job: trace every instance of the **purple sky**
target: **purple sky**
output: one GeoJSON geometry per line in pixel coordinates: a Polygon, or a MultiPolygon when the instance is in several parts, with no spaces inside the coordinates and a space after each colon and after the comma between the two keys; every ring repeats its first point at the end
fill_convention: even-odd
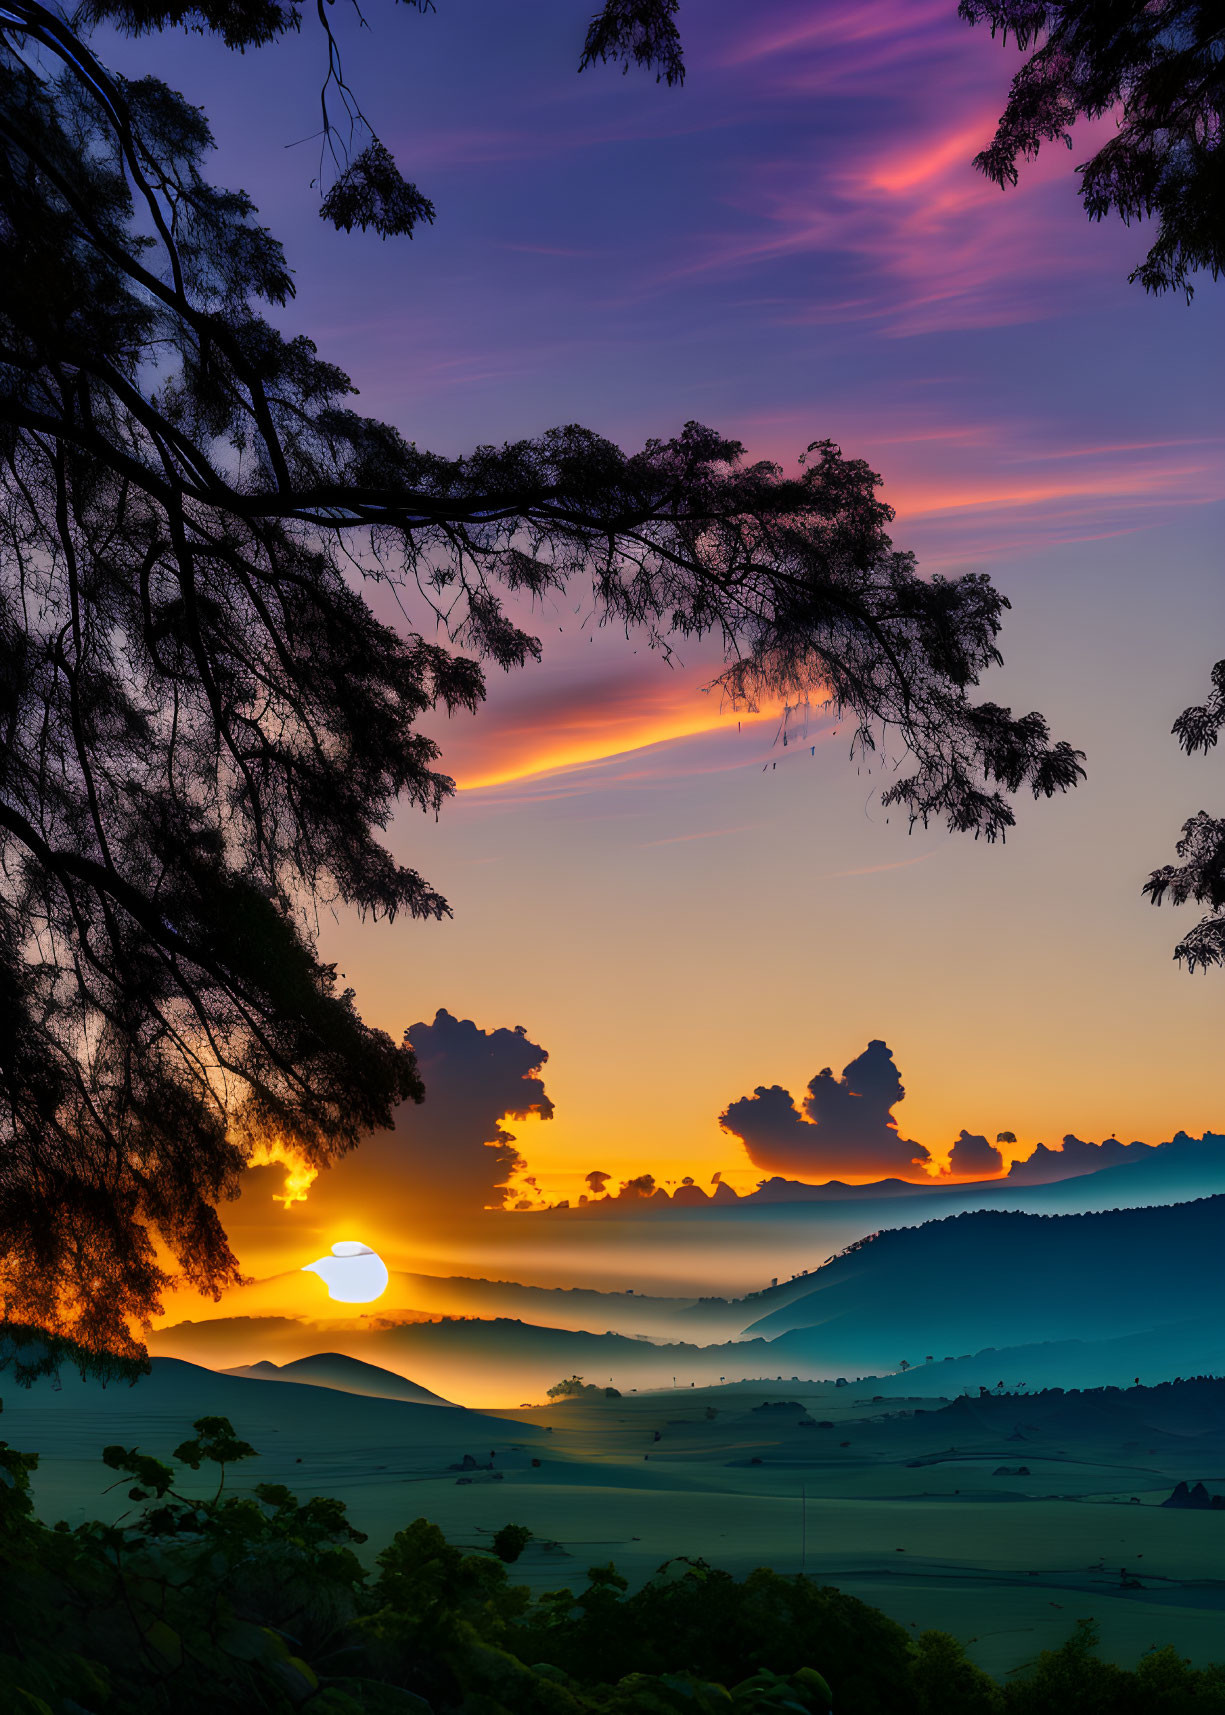
{"type": "Polygon", "coordinates": [[[1067,1130],[1149,1137],[1225,1121],[1218,1068],[1223,980],[1189,980],[1168,960],[1178,922],[1143,906],[1137,890],[1192,811],[1220,800],[1219,765],[1180,759],[1168,731],[1175,713],[1204,693],[1222,634],[1222,289],[1205,281],[1192,307],[1126,285],[1146,235],[1084,217],[1072,169],[1091,145],[1050,149],[1007,195],[974,174],[970,157],[989,138],[1019,56],[957,20],[955,0],[710,0],[681,6],[689,75],[680,91],[607,68],[574,75],[591,0],[438,0],[434,14],[379,7],[364,33],[337,8],[350,79],[404,169],[437,204],[439,220],[410,243],[333,234],[317,218],[316,143],[284,147],[314,129],[321,54],[314,33],[241,59],[190,36],[115,46],[123,67],[155,70],[208,108],[218,140],[217,177],[250,190],[296,267],[300,296],[284,319],[352,373],[364,408],[442,452],[578,421],[629,446],[697,417],[784,462],[825,435],[881,470],[903,544],[930,570],[988,569],[1015,602],[991,696],[1047,711],[1057,732],[1090,752],[1091,782],[1066,803],[1029,809],[1003,851],[886,826],[836,738],[780,753],[772,725],[713,731],[698,657],[678,676],[583,626],[580,600],[542,620],[545,664],[496,686],[483,716],[442,736],[459,782],[550,771],[462,795],[438,828],[405,821],[395,838],[457,906],[453,924],[372,931],[341,923],[333,937],[369,1017],[396,1029],[442,1005],[489,1026],[520,1022],[548,1049],[557,1119],[520,1143],[555,1185],[589,1170],[743,1170],[714,1116],[759,1081],[796,1088],[885,1035],[911,1091],[902,1126],[942,1158],[960,1128],[1054,1142],[1067,1130]],[[589,766],[557,773],[558,742],[589,766]]]}

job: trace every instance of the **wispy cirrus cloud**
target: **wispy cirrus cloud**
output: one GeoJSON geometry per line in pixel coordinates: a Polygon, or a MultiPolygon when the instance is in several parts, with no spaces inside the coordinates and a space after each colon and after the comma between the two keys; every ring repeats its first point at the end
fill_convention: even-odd
{"type": "MultiPolygon", "coordinates": [[[[531,806],[548,806],[581,799],[611,807],[623,794],[655,796],[674,792],[679,781],[694,782],[705,777],[746,769],[768,769],[808,755],[808,750],[782,751],[777,743],[778,719],[764,716],[724,727],[668,736],[630,750],[612,749],[596,758],[534,772],[517,774],[478,788],[461,789],[460,803],[467,812],[497,812],[531,806]]],[[[681,841],[710,838],[746,831],[748,824],[680,836],[681,841]]],[[[829,737],[830,725],[824,722],[810,735],[810,747],[829,737]]]]}
{"type": "MultiPolygon", "coordinates": [[[[1004,194],[973,169],[972,157],[994,131],[994,108],[976,95],[962,111],[922,117],[904,139],[846,139],[796,160],[759,161],[746,166],[728,200],[743,216],[738,226],[698,243],[672,273],[673,279],[786,270],[787,295],[772,312],[784,324],[870,323],[892,337],[1003,326],[1054,316],[1067,309],[1078,282],[1118,270],[1119,235],[1096,233],[1089,245],[1065,157],[1049,153],[1028,169],[1020,187],[1004,194]]],[[[1105,122],[1083,129],[1079,157],[1091,152],[1105,122]]]]}
{"type": "MultiPolygon", "coordinates": [[[[644,648],[636,657],[624,638],[576,626],[546,639],[545,667],[491,682],[489,701],[475,717],[457,717],[435,733],[443,745],[443,762],[468,802],[542,802],[694,774],[780,760],[781,704],[750,713],[731,707],[711,685],[720,665],[713,652],[671,668],[644,648]]],[[[1225,490],[1225,438],[1186,437],[1047,443],[1040,423],[1006,425],[975,417],[947,423],[915,417],[882,434],[865,420],[861,440],[892,473],[884,493],[897,510],[896,540],[919,549],[921,565],[932,570],[1032,550],[1036,546],[1102,539],[1146,528],[1175,511],[1214,502],[1225,490]]],[[[801,437],[800,425],[760,424],[757,438],[780,448],[801,437]]],[[[803,744],[822,739],[836,719],[815,715],[803,744]]]]}
{"type": "Polygon", "coordinates": [[[768,277],[776,288],[772,312],[782,323],[870,323],[893,335],[1006,325],[1061,314],[1075,278],[1119,279],[1116,258],[1130,241],[1100,229],[1089,238],[1070,166],[1090,153],[1111,119],[1077,128],[1075,155],[1050,147],[1024,172],[1020,187],[1004,194],[974,169],[973,157],[990,140],[1020,56],[1015,47],[965,25],[947,0],[869,0],[868,5],[798,2],[725,10],[694,69],[695,105],[735,115],[739,147],[723,160],[726,218],[656,258],[630,291],[665,291],[732,276],[768,277]]]}
{"type": "Polygon", "coordinates": [[[778,710],[772,706],[756,712],[737,711],[715,690],[707,690],[712,671],[692,668],[670,671],[658,660],[582,673],[559,651],[559,661],[542,687],[520,684],[504,691],[496,686],[489,705],[474,718],[457,720],[439,735],[444,747],[444,762],[464,794],[479,793],[554,776],[586,771],[662,746],[711,734],[730,733],[749,727],[764,733],[778,724],[778,710]]]}
{"type": "Polygon", "coordinates": [[[722,66],[736,68],[770,61],[769,73],[790,86],[811,87],[818,78],[839,82],[869,70],[875,75],[884,65],[901,62],[912,68],[927,44],[942,43],[948,37],[949,9],[943,0],[910,0],[900,9],[896,0],[847,0],[815,8],[806,0],[804,4],[778,5],[744,17],[727,30],[711,59],[722,66]]]}
{"type": "MultiPolygon", "coordinates": [[[[939,569],[968,555],[994,559],[1055,544],[1102,539],[1150,528],[1175,512],[1215,505],[1225,496],[1225,434],[1108,438],[1096,414],[1053,427],[1039,418],[1018,416],[1002,401],[997,415],[967,414],[956,383],[934,375],[883,414],[874,395],[844,411],[841,432],[884,476],[883,494],[899,515],[892,533],[900,546],[917,548],[923,568],[939,569]]],[[[750,430],[756,448],[784,463],[810,429],[810,419],[796,411],[755,417],[750,430]]]]}
{"type": "Polygon", "coordinates": [[[889,498],[898,510],[898,536],[919,548],[924,563],[931,567],[966,556],[996,559],[1048,546],[1108,539],[1150,529],[1175,515],[1215,504],[1225,495],[1225,437],[1195,440],[1019,450],[996,446],[987,459],[956,472],[910,468],[896,472],[888,487],[889,498]]]}
{"type": "Polygon", "coordinates": [[[755,831],[762,824],[758,823],[743,823],[732,826],[698,831],[685,834],[670,836],[640,843],[640,849],[652,849],[658,847],[702,841],[755,831]]]}
{"type": "Polygon", "coordinates": [[[1118,520],[1120,500],[1145,509],[1219,499],[1225,441],[1206,441],[1166,454],[1161,442],[1150,448],[1128,446],[1116,449],[1055,451],[1026,461],[1007,457],[992,469],[950,481],[900,481],[891,485],[891,500],[908,519],[989,510],[996,513],[1040,507],[1049,514],[1051,506],[1080,514],[1102,502],[1118,520]],[[1017,468],[1027,462],[1047,470],[1017,468]],[[1079,461],[1081,470],[1069,470],[1069,462],[1079,461]]]}

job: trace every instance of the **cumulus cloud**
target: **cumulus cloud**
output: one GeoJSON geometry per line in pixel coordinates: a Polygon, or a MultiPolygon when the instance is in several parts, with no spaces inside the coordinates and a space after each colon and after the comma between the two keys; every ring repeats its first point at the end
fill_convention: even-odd
{"type": "Polygon", "coordinates": [[[321,1173],[308,1188],[301,1211],[304,1222],[389,1220],[408,1227],[445,1215],[462,1216],[505,1205],[507,1184],[525,1164],[504,1121],[553,1117],[553,1108],[540,1074],[548,1053],[529,1039],[523,1027],[484,1030],[441,1009],[431,1023],[417,1022],[405,1033],[417,1056],[426,1096],[421,1104],[405,1103],[396,1110],[393,1129],[367,1135],[357,1149],[321,1173]]]}
{"type": "MultiPolygon", "coordinates": [[[[943,1170],[941,1177],[963,1177],[983,1178],[1001,1173],[1004,1165],[1002,1152],[984,1136],[972,1134],[963,1129],[951,1149],[947,1168],[943,1170]]],[[[1000,1141],[1004,1141],[1006,1134],[1002,1134],[1000,1141]]]]}
{"type": "Polygon", "coordinates": [[[1073,1134],[1066,1134],[1059,1149],[1052,1149],[1040,1142],[1027,1159],[1013,1162],[1007,1177],[1012,1181],[1025,1184],[1049,1183],[1094,1172],[1100,1168],[1117,1165],[1148,1153],[1152,1147],[1138,1140],[1126,1145],[1113,1136],[1096,1143],[1080,1139],[1073,1134]]]}
{"type": "Polygon", "coordinates": [[[901,1175],[913,1177],[915,1168],[925,1166],[931,1158],[925,1146],[900,1137],[891,1111],[906,1095],[887,1043],[871,1040],[865,1052],[845,1067],[840,1079],[827,1066],[811,1080],[801,1113],[789,1091],[779,1086],[758,1086],[752,1095],[732,1103],[720,1117],[721,1127],[742,1141],[753,1164],[771,1173],[813,1182],[848,1176],[859,1179],[901,1175]]]}
{"type": "Polygon", "coordinates": [[[461,1020],[440,1008],[432,1024],[415,1023],[406,1034],[416,1053],[426,1096],[422,1105],[405,1104],[397,1111],[394,1131],[367,1139],[360,1152],[379,1173],[389,1169],[406,1178],[416,1199],[472,1210],[502,1203],[509,1179],[525,1165],[503,1120],[551,1119],[554,1111],[540,1075],[548,1053],[528,1038],[523,1027],[482,1030],[472,1020],[461,1020]]]}

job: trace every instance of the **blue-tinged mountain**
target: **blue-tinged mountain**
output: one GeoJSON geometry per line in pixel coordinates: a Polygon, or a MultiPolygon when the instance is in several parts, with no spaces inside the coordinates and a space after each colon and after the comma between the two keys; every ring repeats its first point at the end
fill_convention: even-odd
{"type": "Polygon", "coordinates": [[[508,1318],[449,1318],[428,1322],[375,1317],[342,1327],[292,1318],[255,1317],[180,1324],[152,1336],[154,1351],[224,1367],[272,1356],[279,1364],[317,1352],[324,1329],[330,1350],[407,1377],[452,1399],[495,1406],[542,1399],[548,1386],[572,1371],[623,1390],[739,1379],[886,1375],[905,1361],[925,1372],[919,1388],[937,1392],[997,1381],[1068,1385],[1224,1371],[1225,1347],[1219,1314],[1225,1282],[1225,1196],[1177,1205],[1051,1216],[982,1210],[882,1233],[855,1245],[802,1280],[740,1300],[742,1337],[716,1344],[652,1342],[609,1332],[541,1327],[508,1318]],[[996,1348],[1007,1373],[994,1374],[996,1348]]]}
{"type": "MultiPolygon", "coordinates": [[[[1045,1183],[1024,1184],[1011,1176],[973,1183],[934,1179],[921,1186],[886,1181],[866,1186],[810,1186],[771,1180],[760,1194],[690,1205],[658,1197],[593,1203],[582,1209],[490,1216],[489,1242],[503,1248],[508,1227],[522,1240],[527,1268],[549,1253],[550,1245],[571,1245],[574,1224],[584,1227],[584,1252],[607,1279],[636,1252],[647,1268],[652,1249],[666,1248],[670,1273],[695,1293],[741,1294],[765,1280],[814,1268],[869,1231],[921,1224],[976,1208],[1048,1213],[1075,1213],[1172,1203],[1225,1194],[1225,1138],[1208,1132],[1201,1139],[1181,1135],[1158,1146],[1125,1153],[1122,1160],[1045,1183]],[[712,1263],[723,1266],[723,1279],[712,1279],[712,1263]]],[[[610,1320],[602,1324],[630,1332],[653,1327],[651,1323],[610,1320]]],[[[527,1305],[509,1312],[534,1319],[527,1305]]]]}
{"type": "Polygon", "coordinates": [[[875,1234],[815,1270],[806,1293],[774,1309],[767,1291],[755,1301],[765,1311],[745,1327],[746,1337],[764,1336],[789,1353],[871,1365],[890,1364],[1038,1340],[1102,1339],[1213,1315],[1225,1292],[1225,1196],[1176,1205],[1134,1208],[1091,1214],[1046,1216],[985,1210],[875,1234]]]}
{"type": "MultiPolygon", "coordinates": [[[[1214,1314],[1183,1322],[1129,1333],[1106,1340],[1068,1340],[1035,1342],[1019,1346],[988,1347],[968,1355],[938,1359],[892,1375],[871,1377],[872,1391],[891,1397],[977,1395],[981,1388],[995,1389],[1001,1382],[1005,1390],[1026,1393],[1036,1388],[1079,1389],[1131,1385],[1137,1377],[1147,1385],[1206,1374],[1225,1378],[1225,1340],[1218,1317],[1214,1314]]],[[[788,1334],[771,1349],[800,1337],[788,1334]]]]}

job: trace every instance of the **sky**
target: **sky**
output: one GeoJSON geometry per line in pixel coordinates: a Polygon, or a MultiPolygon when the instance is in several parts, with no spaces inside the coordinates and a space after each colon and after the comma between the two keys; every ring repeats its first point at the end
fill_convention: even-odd
{"type": "Polygon", "coordinates": [[[366,30],[337,12],[348,76],[380,133],[439,213],[411,242],[333,233],[317,219],[315,116],[322,52],[314,33],[239,58],[196,36],[105,44],[113,64],[159,74],[207,108],[217,137],[216,177],[248,189],[289,252],[299,295],[280,317],[355,378],[359,407],[446,454],[579,421],[630,448],[697,417],[790,469],[808,443],[827,436],[880,471],[900,544],[929,572],[988,571],[1013,604],[985,696],[1042,713],[1088,757],[1088,781],[1064,800],[1019,805],[1017,829],[994,848],[885,814],[878,801],[889,774],[860,772],[828,713],[737,715],[703,692],[720,663],[700,645],[669,667],[637,638],[595,628],[581,589],[537,615],[543,662],[496,679],[478,716],[427,722],[460,789],[437,823],[405,811],[389,834],[395,851],[446,893],[455,915],[443,924],[325,922],[322,937],[370,1021],[398,1034],[442,1009],[486,1032],[523,1028],[552,1111],[506,1122],[538,1197],[575,1196],[589,1170],[753,1184],[762,1174],[718,1116],[762,1086],[803,1098],[810,1081],[887,1042],[905,1089],[894,1120],[938,1168],[959,1134],[1016,1133],[1015,1156],[1068,1134],[1146,1139],[1225,1125],[1219,1050],[1225,979],[1180,972],[1170,950],[1193,919],[1146,906],[1139,889],[1194,811],[1219,805],[1220,759],[1184,759],[1168,732],[1177,712],[1206,693],[1223,626],[1222,288],[1204,280],[1193,303],[1148,297],[1125,279],[1147,247],[1143,231],[1085,218],[1073,171],[1110,119],[1049,150],[1004,194],[973,171],[1020,58],[957,19],[954,0],[712,0],[680,7],[689,74],[681,90],[606,68],[575,74],[591,0],[438,0],[433,12],[373,7],[366,30]]]}

